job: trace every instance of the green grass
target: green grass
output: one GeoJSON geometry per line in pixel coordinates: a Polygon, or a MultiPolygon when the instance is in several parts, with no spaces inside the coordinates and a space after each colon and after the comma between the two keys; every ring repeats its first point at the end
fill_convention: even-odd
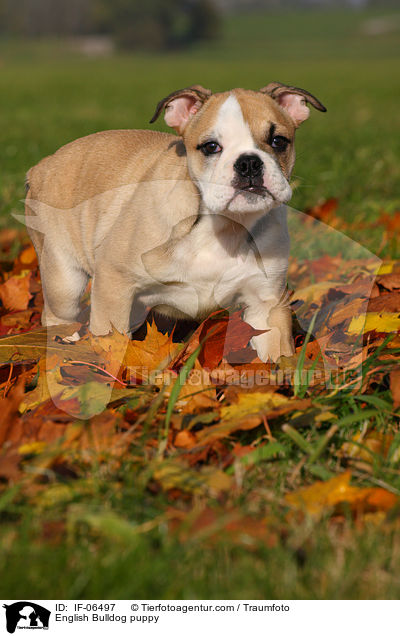
{"type": "MultiPolygon", "coordinates": [[[[376,598],[397,599],[400,595],[398,508],[392,509],[383,527],[373,518],[360,526],[349,517],[333,525],[328,516],[318,520],[307,518],[287,524],[283,495],[300,461],[308,456],[300,477],[303,485],[334,475],[338,468],[337,452],[345,440],[350,439],[367,418],[377,430],[387,431],[392,421],[390,392],[381,387],[373,397],[359,400],[347,393],[316,399],[317,410],[297,414],[289,421],[297,436],[275,427],[274,432],[280,449],[274,458],[261,456],[246,473],[240,491],[208,499],[208,504],[221,521],[222,529],[209,540],[206,533],[191,533],[183,540],[168,532],[167,510],[193,511],[192,504],[174,500],[153,490],[151,474],[145,460],[145,440],[139,439],[118,470],[94,463],[74,481],[48,470],[42,477],[48,481],[46,488],[32,485],[25,491],[8,491],[0,497],[0,595],[4,598],[25,598],[34,588],[37,598],[134,598],[189,599],[194,598],[343,599],[376,598]],[[224,520],[235,508],[255,519],[265,517],[271,519],[264,543],[245,536],[237,545],[224,530],[224,520]],[[328,445],[323,443],[327,431],[314,419],[319,406],[337,413],[337,430],[328,445]],[[144,528],[148,522],[155,524],[153,528],[144,528]]],[[[400,476],[394,454],[400,443],[398,432],[386,458],[376,455],[371,464],[371,472],[354,472],[358,485],[371,486],[382,484],[395,493],[400,493],[400,476]]],[[[241,443],[251,439],[252,431],[239,435],[241,443]]],[[[155,436],[154,428],[145,435],[155,436]]]]}
{"type": "MultiPolygon", "coordinates": [[[[332,12],[244,16],[228,19],[221,42],[202,44],[184,55],[118,55],[105,59],[89,60],[67,50],[59,43],[0,42],[0,228],[13,224],[9,213],[22,210],[24,174],[30,166],[72,139],[103,129],[147,127],[157,101],[172,90],[198,82],[216,91],[236,86],[256,88],[275,80],[307,88],[327,106],[328,114],[314,113],[298,132],[298,155],[294,178],[297,186],[291,205],[301,210],[331,196],[340,198],[339,213],[355,223],[376,218],[381,210],[393,211],[400,206],[400,157],[398,83],[400,29],[384,35],[366,36],[363,25],[376,12],[332,12]]],[[[82,479],[70,480],[52,473],[46,494],[0,494],[0,594],[5,598],[25,598],[34,590],[37,598],[398,598],[400,594],[399,561],[400,549],[395,510],[383,540],[382,530],[371,524],[358,529],[350,519],[344,527],[334,527],[325,519],[295,524],[271,546],[235,546],[222,532],[215,543],[196,539],[181,542],[167,534],[166,521],[144,534],[136,526],[163,516],[170,501],[148,489],[149,479],[141,463],[127,460],[118,471],[107,473],[99,465],[82,471],[82,479]],[[57,531],[58,522],[66,523],[66,530],[57,531]]],[[[329,427],[317,425],[312,411],[297,415],[290,423],[305,442],[277,427],[273,434],[286,451],[273,459],[259,461],[247,472],[240,496],[231,492],[226,500],[210,500],[210,506],[223,515],[229,506],[238,506],[256,516],[268,514],[283,520],[287,511],[280,502],[297,465],[304,459],[301,477],[303,485],[338,471],[337,450],[359,430],[366,416],[378,430],[393,429],[392,404],[386,376],[373,393],[378,402],[364,404],[346,392],[320,398],[322,405],[338,414],[338,430],[326,446],[324,438],[329,427]],[[263,493],[255,503],[251,498],[254,491],[263,493]]],[[[360,485],[386,484],[394,493],[400,490],[400,474],[391,458],[375,457],[370,472],[355,475],[360,485]]],[[[379,228],[372,234],[353,230],[353,238],[372,250],[382,242],[379,228]]],[[[396,256],[393,247],[380,256],[396,256]]],[[[165,129],[160,121],[154,127],[165,129]]]]}

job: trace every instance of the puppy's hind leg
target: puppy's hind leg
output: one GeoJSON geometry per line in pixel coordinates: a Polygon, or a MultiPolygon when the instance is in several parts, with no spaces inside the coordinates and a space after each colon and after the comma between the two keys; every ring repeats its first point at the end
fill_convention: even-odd
{"type": "Polygon", "coordinates": [[[82,269],[71,255],[55,253],[50,250],[45,246],[42,251],[40,259],[40,265],[44,302],[44,308],[42,314],[42,325],[47,326],[72,323],[77,320],[80,312],[80,299],[88,281],[88,274],[82,269]]]}

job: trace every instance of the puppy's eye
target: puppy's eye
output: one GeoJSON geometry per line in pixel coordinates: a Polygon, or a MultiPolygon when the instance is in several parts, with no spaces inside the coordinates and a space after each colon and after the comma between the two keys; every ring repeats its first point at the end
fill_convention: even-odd
{"type": "Polygon", "coordinates": [[[275,136],[274,136],[271,143],[271,147],[275,149],[277,152],[281,152],[285,151],[287,147],[290,142],[286,137],[279,135],[275,136]]]}
{"type": "Polygon", "coordinates": [[[222,151],[222,147],[215,141],[209,141],[205,143],[198,146],[197,145],[197,149],[201,150],[205,156],[208,156],[212,154],[217,154],[221,152],[222,151]]]}

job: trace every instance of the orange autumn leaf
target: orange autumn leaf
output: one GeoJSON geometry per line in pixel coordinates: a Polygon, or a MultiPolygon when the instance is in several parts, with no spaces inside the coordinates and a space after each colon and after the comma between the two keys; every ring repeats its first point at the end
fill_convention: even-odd
{"type": "Polygon", "coordinates": [[[114,376],[117,376],[123,363],[130,340],[129,335],[120,333],[114,329],[110,334],[103,336],[94,336],[89,333],[89,342],[91,349],[95,352],[99,359],[99,362],[104,365],[107,371],[114,376]]]}
{"type": "Polygon", "coordinates": [[[28,266],[33,269],[34,267],[38,265],[36,252],[33,246],[34,245],[30,245],[21,252],[18,258],[19,263],[24,266],[28,266]]]}
{"type": "Polygon", "coordinates": [[[333,197],[326,200],[321,203],[314,206],[306,210],[306,213],[315,218],[322,221],[326,222],[333,218],[338,206],[338,199],[333,197]]]}
{"type": "Polygon", "coordinates": [[[173,342],[172,335],[164,334],[158,330],[154,321],[147,324],[147,331],[144,340],[131,340],[128,334],[122,334],[115,329],[106,336],[97,336],[89,335],[89,342],[92,349],[96,353],[108,372],[115,376],[119,374],[121,369],[128,368],[130,378],[147,378],[148,372],[165,368],[178,352],[182,345],[173,342]]]}
{"type": "Polygon", "coordinates": [[[147,330],[146,335],[143,341],[130,340],[126,351],[125,362],[126,366],[131,367],[143,367],[149,370],[162,369],[166,367],[169,363],[177,354],[183,345],[173,342],[172,334],[164,334],[158,330],[154,320],[150,323],[147,323],[147,330]]]}
{"type": "Polygon", "coordinates": [[[0,285],[0,298],[5,308],[10,311],[22,311],[27,309],[29,301],[32,297],[29,290],[31,275],[31,271],[25,270],[19,274],[9,277],[4,283],[0,285]]]}
{"type": "Polygon", "coordinates": [[[195,434],[187,430],[183,430],[178,432],[176,436],[174,441],[174,445],[178,448],[182,448],[189,449],[193,448],[196,444],[196,438],[195,434]]]}
{"type": "Polygon", "coordinates": [[[351,473],[349,470],[324,482],[320,481],[316,483],[292,493],[287,494],[285,498],[288,504],[294,509],[298,509],[315,517],[319,517],[325,512],[335,508],[340,504],[348,504],[353,512],[357,512],[386,511],[393,507],[400,499],[390,492],[382,488],[361,488],[350,485],[351,473]]]}
{"type": "Polygon", "coordinates": [[[378,221],[383,224],[388,232],[391,233],[397,232],[400,228],[400,211],[396,211],[390,214],[382,212],[378,221]]]}

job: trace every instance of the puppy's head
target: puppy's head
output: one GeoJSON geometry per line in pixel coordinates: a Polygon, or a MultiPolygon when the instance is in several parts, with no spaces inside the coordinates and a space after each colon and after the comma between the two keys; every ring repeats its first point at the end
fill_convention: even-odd
{"type": "Polygon", "coordinates": [[[164,108],[166,123],[182,136],[186,148],[188,167],[191,178],[199,187],[205,205],[212,214],[227,211],[234,213],[263,212],[289,200],[292,194],[289,181],[295,159],[294,140],[295,130],[309,115],[308,102],[321,111],[327,110],[317,99],[305,90],[274,82],[258,91],[240,89],[214,94],[198,85],[175,92],[160,101],[151,122],[155,121],[164,108]]]}

